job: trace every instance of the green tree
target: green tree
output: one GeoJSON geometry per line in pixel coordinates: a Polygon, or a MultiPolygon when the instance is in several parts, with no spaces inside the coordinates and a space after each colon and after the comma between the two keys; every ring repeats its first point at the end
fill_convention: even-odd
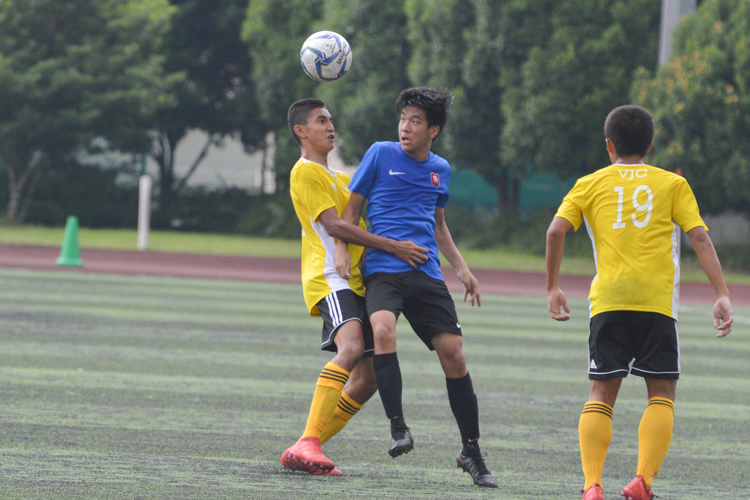
{"type": "Polygon", "coordinates": [[[300,65],[299,55],[302,44],[306,38],[316,30],[314,26],[323,13],[323,0],[252,0],[247,10],[247,15],[242,28],[242,39],[248,45],[253,63],[252,72],[258,104],[258,118],[263,132],[275,146],[274,159],[277,192],[284,192],[288,186],[288,175],[300,152],[299,148],[288,131],[286,119],[288,107],[296,100],[312,96],[315,82],[306,76],[300,65]]]}
{"type": "Polygon", "coordinates": [[[64,158],[89,146],[93,138],[107,138],[111,147],[126,150],[143,150],[148,140],[148,124],[158,109],[171,101],[171,97],[167,90],[172,82],[163,69],[163,58],[155,49],[167,26],[172,10],[165,0],[111,0],[62,2],[53,0],[0,0],[0,153],[10,192],[4,220],[13,223],[23,220],[27,202],[37,181],[47,169],[52,168],[64,158]]]}
{"type": "Polygon", "coordinates": [[[154,220],[155,225],[165,225],[171,218],[173,199],[185,186],[212,146],[218,144],[229,135],[239,135],[248,149],[252,150],[262,144],[264,136],[259,121],[254,87],[251,75],[252,68],[247,46],[241,41],[240,34],[249,0],[171,0],[171,4],[177,9],[172,19],[170,30],[164,38],[163,48],[166,70],[175,73],[184,72],[185,77],[175,81],[172,89],[177,98],[175,105],[165,107],[158,115],[155,140],[150,152],[159,167],[159,210],[154,220]],[[179,178],[175,171],[174,151],[180,140],[192,129],[203,130],[208,137],[200,152],[193,160],[186,173],[179,178]]]}
{"type": "Polygon", "coordinates": [[[407,20],[402,0],[378,3],[366,0],[327,0],[322,25],[343,35],[351,44],[353,55],[352,67],[346,75],[338,81],[319,85],[315,88],[316,94],[331,106],[332,112],[342,139],[339,152],[344,160],[350,163],[357,163],[372,143],[387,140],[397,140],[397,119],[395,101],[401,90],[410,86],[406,70],[410,56],[410,48],[406,35],[407,20]]]}
{"type": "MultiPolygon", "coordinates": [[[[660,3],[649,0],[576,0],[574,1],[546,3],[546,20],[541,21],[540,27],[528,26],[543,33],[545,40],[531,47],[514,83],[515,88],[507,93],[503,103],[504,114],[507,121],[502,133],[502,157],[521,177],[527,173],[527,166],[533,164],[541,171],[551,172],[561,177],[584,174],[600,168],[607,160],[604,148],[602,126],[605,117],[612,108],[629,102],[629,91],[635,71],[640,66],[654,69],[657,61],[660,3]]],[[[528,1],[525,8],[533,8],[539,1],[528,1]]],[[[506,37],[506,43],[513,43],[513,39],[506,37]]]]}
{"type": "Polygon", "coordinates": [[[651,160],[657,166],[672,170],[680,168],[692,187],[703,211],[716,213],[729,210],[750,213],[750,107],[750,0],[705,0],[695,13],[683,20],[676,29],[671,62],[654,75],[642,68],[633,87],[634,100],[653,112],[657,126],[651,160]]]}
{"type": "Polygon", "coordinates": [[[290,103],[305,97],[320,97],[331,108],[341,140],[339,152],[346,161],[356,162],[374,141],[396,138],[394,101],[400,91],[407,86],[406,67],[409,53],[405,33],[406,20],[401,2],[374,3],[369,1],[317,0],[303,2],[299,0],[258,0],[250,2],[243,30],[243,38],[250,48],[253,61],[253,78],[256,84],[261,121],[275,145],[274,161],[277,191],[282,192],[288,188],[288,173],[299,156],[299,148],[287,129],[286,114],[290,103]],[[302,43],[310,34],[322,30],[333,30],[343,35],[352,46],[353,64],[348,74],[336,82],[317,83],[305,75],[299,64],[299,54],[302,43]]]}
{"type": "Polygon", "coordinates": [[[405,5],[409,19],[409,39],[414,49],[409,71],[412,81],[451,88],[456,98],[451,111],[452,116],[444,138],[436,143],[436,150],[450,158],[456,165],[477,171],[499,191],[501,207],[513,207],[517,201],[517,184],[502,154],[501,138],[506,122],[503,103],[517,95],[522,81],[521,68],[532,48],[545,43],[548,37],[552,7],[557,3],[553,0],[529,0],[521,1],[495,0],[448,1],[428,0],[408,0],[405,5]]]}
{"type": "Polygon", "coordinates": [[[449,88],[455,97],[449,122],[444,135],[435,144],[437,152],[447,157],[457,166],[469,168],[478,172],[499,190],[501,205],[513,204],[508,173],[500,160],[500,134],[504,121],[500,104],[502,99],[501,74],[504,70],[502,52],[502,13],[505,4],[500,0],[443,1],[433,0],[409,0],[406,5],[409,22],[408,33],[414,52],[410,65],[410,74],[413,81],[432,86],[449,88]]]}

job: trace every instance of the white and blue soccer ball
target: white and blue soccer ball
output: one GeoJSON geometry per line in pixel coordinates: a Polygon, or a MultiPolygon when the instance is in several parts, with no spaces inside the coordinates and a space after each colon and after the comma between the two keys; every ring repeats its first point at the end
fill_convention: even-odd
{"type": "Polygon", "coordinates": [[[352,53],[350,45],[344,37],[337,33],[330,31],[320,31],[309,36],[302,45],[300,56],[301,65],[307,75],[318,82],[328,82],[338,80],[348,71],[352,63],[352,53]]]}

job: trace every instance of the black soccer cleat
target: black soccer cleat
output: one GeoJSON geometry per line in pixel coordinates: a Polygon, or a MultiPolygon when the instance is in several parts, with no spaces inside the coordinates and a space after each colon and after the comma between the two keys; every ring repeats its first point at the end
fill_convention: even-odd
{"type": "Polygon", "coordinates": [[[474,483],[479,487],[498,488],[498,483],[496,479],[489,470],[486,465],[482,455],[473,456],[471,455],[464,455],[462,450],[458,455],[456,460],[458,468],[461,468],[465,472],[470,474],[474,483]]]}
{"type": "Polygon", "coordinates": [[[395,458],[403,454],[408,453],[413,450],[414,445],[414,441],[409,429],[406,425],[398,427],[392,427],[391,432],[391,440],[388,452],[391,457],[395,458]]]}

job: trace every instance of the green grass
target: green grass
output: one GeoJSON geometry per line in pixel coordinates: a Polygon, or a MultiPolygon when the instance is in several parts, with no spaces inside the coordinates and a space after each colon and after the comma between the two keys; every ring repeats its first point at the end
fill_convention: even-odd
{"type": "MultiPolygon", "coordinates": [[[[179,232],[173,231],[150,231],[148,249],[156,251],[194,253],[225,255],[243,255],[277,257],[299,257],[300,249],[300,241],[230,235],[179,232]]],[[[128,250],[137,250],[137,234],[136,230],[93,229],[79,228],[79,243],[82,248],[128,250]]],[[[64,228],[54,228],[38,226],[20,226],[18,227],[0,227],[0,243],[51,246],[61,246],[64,235],[64,228]]]]}
{"type": "MultiPolygon", "coordinates": [[[[335,479],[283,471],[277,457],[302,433],[315,380],[329,356],[318,350],[320,323],[307,315],[299,286],[218,281],[0,269],[0,469],[3,498],[222,499],[350,498],[411,499],[499,498],[508,499],[575,499],[582,484],[577,443],[577,422],[588,391],[586,376],[587,307],[585,301],[572,301],[573,318],[565,324],[548,319],[544,299],[485,295],[481,309],[456,301],[465,334],[466,355],[479,398],[483,449],[502,486],[499,491],[479,491],[455,468],[454,457],[459,448],[458,431],[450,413],[443,376],[434,353],[428,352],[402,319],[399,323],[399,352],[404,380],[405,410],[417,443],[414,452],[393,461],[387,454],[388,427],[377,395],[325,449],[346,475],[335,479]]],[[[680,332],[684,373],[678,389],[675,438],[654,488],[662,500],[716,498],[736,500],[750,498],[750,437],[746,428],[750,415],[750,344],[747,331],[750,310],[737,308],[735,330],[727,339],[714,339],[710,307],[682,308],[680,332]]],[[[646,402],[643,381],[631,376],[624,382],[614,415],[614,437],[605,467],[604,484],[608,499],[613,499],[635,472],[637,426],[646,402]]]]}
{"type": "MultiPolygon", "coordinates": [[[[300,241],[229,235],[164,231],[151,231],[148,250],[168,252],[198,253],[203,254],[298,258],[300,253],[300,241]]],[[[545,272],[544,257],[506,248],[483,250],[460,248],[467,263],[473,268],[497,269],[536,272],[545,272]]],[[[137,250],[137,234],[135,230],[117,230],[80,228],[79,233],[80,248],[128,250],[137,250]]],[[[52,246],[61,246],[64,235],[64,228],[53,228],[37,226],[20,226],[16,227],[0,227],[0,243],[52,246]]],[[[566,253],[562,270],[565,274],[594,276],[595,271],[593,260],[590,256],[574,256],[566,253]]],[[[687,258],[683,260],[682,280],[686,282],[708,282],[696,258],[687,258]]],[[[731,284],[750,284],[750,275],[738,272],[725,272],[726,281],[731,284]]]]}

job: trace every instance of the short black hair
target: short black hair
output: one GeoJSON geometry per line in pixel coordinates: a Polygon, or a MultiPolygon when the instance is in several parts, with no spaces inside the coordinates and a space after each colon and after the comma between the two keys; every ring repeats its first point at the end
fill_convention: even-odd
{"type": "Polygon", "coordinates": [[[297,143],[301,145],[301,141],[294,130],[295,125],[306,125],[310,114],[315,109],[326,107],[323,101],[315,98],[306,98],[295,102],[289,107],[287,119],[290,130],[297,143]]]}
{"type": "Polygon", "coordinates": [[[453,95],[447,88],[440,89],[425,87],[418,87],[403,90],[400,94],[396,101],[396,108],[400,114],[405,107],[412,106],[422,109],[425,113],[427,121],[429,127],[436,125],[440,127],[440,133],[444,129],[448,118],[448,109],[453,101],[453,95]]]}
{"type": "Polygon", "coordinates": [[[655,126],[653,116],[644,108],[633,105],[624,105],[613,109],[608,115],[605,121],[604,128],[605,137],[613,143],[618,156],[630,156],[637,155],[642,157],[646,155],[653,140],[655,126]]]}

